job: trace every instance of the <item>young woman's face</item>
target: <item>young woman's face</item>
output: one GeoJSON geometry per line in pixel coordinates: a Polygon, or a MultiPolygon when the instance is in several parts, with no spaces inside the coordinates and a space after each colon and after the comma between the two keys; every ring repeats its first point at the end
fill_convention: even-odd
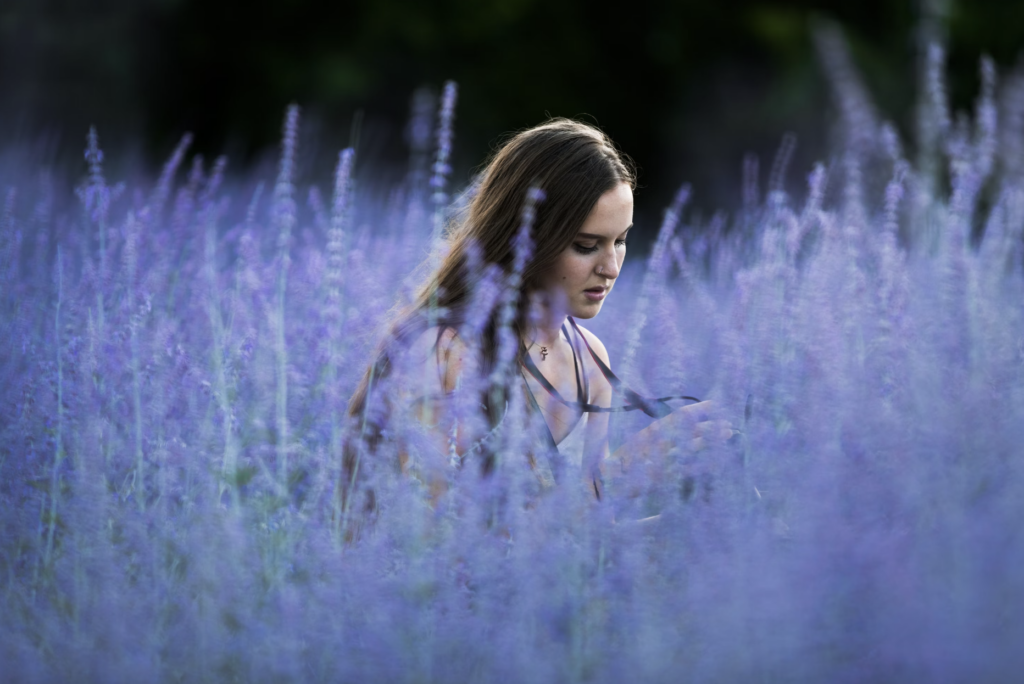
{"type": "Polygon", "coordinates": [[[619,274],[626,252],[626,238],[633,221],[633,194],[628,184],[622,183],[602,195],[585,221],[572,244],[560,254],[550,270],[540,280],[540,286],[548,295],[555,306],[573,317],[588,319],[596,316],[619,274]]]}

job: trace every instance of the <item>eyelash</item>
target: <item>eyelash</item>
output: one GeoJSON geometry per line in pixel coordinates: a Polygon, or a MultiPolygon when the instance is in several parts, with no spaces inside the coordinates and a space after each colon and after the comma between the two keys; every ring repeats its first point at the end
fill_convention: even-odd
{"type": "MultiPolygon", "coordinates": [[[[597,245],[590,247],[586,247],[576,244],[572,245],[576,251],[581,254],[591,254],[595,253],[598,249],[597,245]]],[[[615,242],[616,246],[627,246],[627,240],[623,239],[624,240],[616,240],[615,242]]]]}

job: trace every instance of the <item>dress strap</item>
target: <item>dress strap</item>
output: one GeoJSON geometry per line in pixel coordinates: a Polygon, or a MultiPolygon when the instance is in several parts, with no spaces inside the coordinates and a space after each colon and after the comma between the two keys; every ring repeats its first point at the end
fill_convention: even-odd
{"type": "Polygon", "coordinates": [[[582,359],[579,359],[577,353],[577,347],[563,322],[561,330],[570,346],[572,352],[574,365],[574,371],[577,388],[577,405],[589,398],[589,390],[588,383],[585,372],[581,374],[582,359]]]}
{"type": "MultiPolygon", "coordinates": [[[[562,330],[565,335],[573,354],[574,364],[574,370],[576,375],[577,387],[577,402],[589,400],[590,395],[589,390],[589,381],[586,374],[582,369],[583,364],[581,351],[579,354],[580,360],[577,364],[578,350],[578,344],[565,328],[565,324],[563,323],[562,330]],[[582,385],[580,380],[582,375],[582,385]]],[[[577,337],[581,337],[577,329],[577,337]]]]}
{"type": "MultiPolygon", "coordinates": [[[[528,383],[524,382],[526,389],[527,398],[532,410],[537,414],[541,414],[541,409],[528,383]]],[[[555,441],[550,429],[545,421],[544,423],[548,446],[557,450],[557,444],[555,441]]]]}
{"type": "Polygon", "coordinates": [[[597,406],[584,401],[576,362],[574,348],[574,363],[577,367],[577,382],[580,395],[576,402],[567,402],[543,375],[528,354],[524,355],[522,365],[547,392],[562,404],[585,412],[604,413],[641,410],[646,414],[655,418],[663,417],[674,410],[668,401],[679,399],[699,403],[699,398],[685,395],[678,395],[656,398],[645,398],[626,386],[596,354],[572,317],[568,317],[568,321],[584,343],[597,366],[614,390],[623,395],[627,401],[626,405],[607,407],[597,406]]]}
{"type": "Polygon", "coordinates": [[[535,416],[540,417],[540,421],[543,425],[543,432],[546,438],[546,453],[535,456],[531,459],[541,485],[546,488],[551,486],[558,481],[564,465],[557,444],[549,427],[543,417],[539,404],[524,377],[524,384],[528,401],[535,416]]]}

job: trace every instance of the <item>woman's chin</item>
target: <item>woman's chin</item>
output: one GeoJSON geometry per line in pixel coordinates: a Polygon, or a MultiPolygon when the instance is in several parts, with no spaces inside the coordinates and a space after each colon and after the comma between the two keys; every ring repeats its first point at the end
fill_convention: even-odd
{"type": "Polygon", "coordinates": [[[571,314],[573,318],[584,319],[589,319],[595,317],[600,311],[604,301],[599,301],[597,302],[588,302],[579,304],[573,308],[571,314]]]}

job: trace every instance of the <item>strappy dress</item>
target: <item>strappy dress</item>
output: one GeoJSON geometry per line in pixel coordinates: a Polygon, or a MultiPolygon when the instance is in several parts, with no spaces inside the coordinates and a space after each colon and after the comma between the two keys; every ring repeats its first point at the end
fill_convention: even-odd
{"type": "MultiPolygon", "coordinates": [[[[568,407],[576,409],[582,413],[606,413],[639,410],[654,418],[662,418],[674,409],[668,402],[677,399],[700,402],[696,397],[680,395],[651,399],[643,397],[627,387],[596,354],[573,318],[568,316],[567,321],[577,335],[571,337],[565,323],[561,329],[572,351],[577,392],[576,402],[566,401],[551,383],[543,375],[529,355],[523,355],[522,370],[529,374],[557,401],[568,407]],[[581,340],[598,368],[614,390],[623,395],[628,403],[619,406],[603,407],[589,403],[589,387],[586,373],[582,371],[582,352],[574,338],[581,340]]],[[[542,439],[546,446],[547,463],[540,459],[535,459],[535,466],[543,483],[549,479],[557,482],[566,465],[564,455],[560,451],[546,420],[544,420],[542,439]]],[[[541,414],[540,406],[524,376],[527,398],[531,407],[537,414],[541,414]]],[[[600,486],[595,478],[594,487],[595,495],[600,498],[600,486]]],[[[580,426],[576,425],[570,434],[580,426]]]]}

